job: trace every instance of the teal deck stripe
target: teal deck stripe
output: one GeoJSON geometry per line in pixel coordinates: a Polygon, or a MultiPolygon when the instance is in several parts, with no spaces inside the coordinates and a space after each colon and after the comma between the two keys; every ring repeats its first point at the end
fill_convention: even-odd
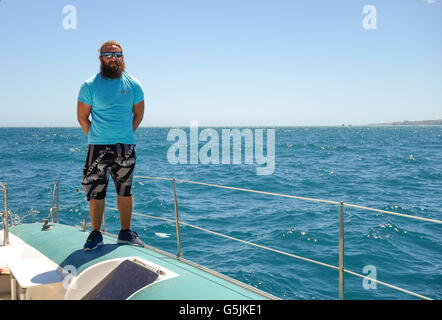
{"type": "Polygon", "coordinates": [[[77,270],[77,275],[89,267],[102,261],[123,257],[134,256],[153,262],[179,274],[180,276],[157,283],[141,291],[132,297],[132,299],[141,300],[237,300],[249,299],[266,300],[269,298],[254,292],[185,263],[146,248],[137,247],[126,245],[117,245],[116,239],[107,235],[103,235],[104,245],[92,251],[86,252],[82,248],[89,234],[71,226],[60,224],[53,225],[53,229],[49,231],[41,231],[42,223],[33,223],[14,226],[10,228],[10,232],[41,252],[62,267],[73,265],[77,270]]]}

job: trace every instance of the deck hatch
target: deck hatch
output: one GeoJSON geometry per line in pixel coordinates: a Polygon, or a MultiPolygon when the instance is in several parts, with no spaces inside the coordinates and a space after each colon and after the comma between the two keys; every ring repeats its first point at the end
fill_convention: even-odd
{"type": "Polygon", "coordinates": [[[142,288],[154,282],[159,276],[156,272],[150,270],[138,263],[128,260],[124,260],[111,272],[101,281],[82,298],[82,300],[125,300],[142,288]]]}

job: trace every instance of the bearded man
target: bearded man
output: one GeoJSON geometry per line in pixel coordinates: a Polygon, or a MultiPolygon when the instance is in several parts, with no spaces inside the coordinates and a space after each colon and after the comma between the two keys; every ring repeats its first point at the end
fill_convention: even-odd
{"type": "Polygon", "coordinates": [[[142,121],[144,113],[144,92],[139,81],[125,72],[124,56],[121,45],[114,41],[107,41],[101,46],[99,59],[101,63],[101,72],[88,79],[82,85],[78,96],[77,113],[77,119],[82,129],[88,137],[88,153],[83,171],[82,185],[86,193],[89,202],[92,231],[89,235],[84,246],[84,250],[92,250],[103,244],[103,238],[100,230],[105,204],[105,198],[110,173],[114,182],[117,194],[117,205],[120,215],[121,230],[118,237],[118,243],[122,243],[143,246],[144,244],[139,238],[136,232],[130,229],[133,204],[131,189],[133,173],[136,159],[134,132],[142,121]]]}

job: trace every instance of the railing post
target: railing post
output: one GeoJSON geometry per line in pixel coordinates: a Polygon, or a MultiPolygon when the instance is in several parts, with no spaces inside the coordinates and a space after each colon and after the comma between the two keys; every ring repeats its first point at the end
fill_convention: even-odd
{"type": "Polygon", "coordinates": [[[52,202],[50,210],[50,219],[51,223],[54,223],[54,217],[55,201],[55,197],[57,185],[56,182],[53,187],[52,194],[52,202]]]}
{"type": "Polygon", "coordinates": [[[51,223],[54,223],[54,211],[56,208],[57,212],[57,216],[56,223],[59,223],[59,181],[57,180],[54,185],[53,189],[52,198],[52,205],[50,209],[50,213],[51,223]],[[55,205],[55,197],[57,197],[56,207],[55,205]]]}
{"type": "Polygon", "coordinates": [[[175,215],[176,221],[176,229],[177,239],[178,251],[177,258],[182,258],[183,256],[181,248],[180,232],[179,223],[178,204],[177,199],[176,186],[176,182],[175,178],[173,178],[173,182],[174,200],[175,215]]]}
{"type": "Polygon", "coordinates": [[[56,205],[57,213],[57,225],[59,222],[59,182],[57,179],[56,183],[57,187],[57,207],[56,205]]]}
{"type": "MultiPolygon", "coordinates": [[[[103,232],[107,232],[106,219],[106,211],[104,207],[103,212],[102,220],[103,222],[103,232]]],[[[92,221],[91,222],[92,224],[92,221]]]]}
{"type": "Polygon", "coordinates": [[[0,186],[3,188],[4,194],[5,211],[3,217],[3,224],[4,230],[3,228],[4,238],[3,243],[5,246],[9,244],[9,240],[8,221],[8,214],[7,195],[7,189],[5,185],[1,183],[0,182],[0,186]]]}
{"type": "Polygon", "coordinates": [[[82,231],[86,232],[88,230],[87,221],[87,217],[89,214],[89,210],[84,216],[82,224],[82,231]]]}
{"type": "Polygon", "coordinates": [[[340,203],[340,222],[339,243],[339,298],[340,300],[344,300],[344,220],[343,216],[344,210],[344,203],[342,200],[340,203]]]}

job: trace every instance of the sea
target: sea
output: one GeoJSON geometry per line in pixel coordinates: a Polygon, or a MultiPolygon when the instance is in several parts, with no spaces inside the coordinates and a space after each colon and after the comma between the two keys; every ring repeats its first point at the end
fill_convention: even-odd
{"type": "MultiPolygon", "coordinates": [[[[216,185],[346,203],[442,221],[442,126],[340,126],[336,127],[267,127],[235,128],[242,132],[253,133],[253,150],[261,150],[263,154],[248,153],[246,138],[235,146],[232,138],[230,149],[232,155],[240,148],[241,158],[222,157],[222,132],[230,127],[198,128],[197,151],[200,157],[192,157],[192,128],[140,128],[135,132],[137,161],[133,183],[134,213],[131,226],[146,244],[174,254],[178,253],[175,223],[151,218],[144,215],[175,220],[173,182],[169,180],[151,179],[145,177],[173,178],[216,185]],[[266,166],[262,159],[272,154],[273,169],[258,175],[258,169],[266,166]],[[211,132],[211,143],[200,135],[206,128],[211,132]],[[181,150],[177,150],[178,131],[182,133],[181,150]],[[206,161],[209,154],[213,161],[206,161]]],[[[337,267],[339,263],[339,205],[176,181],[179,221],[231,237],[337,267]]],[[[344,206],[344,269],[369,277],[363,278],[345,272],[345,299],[364,300],[403,300],[420,298],[369,280],[374,279],[434,299],[442,299],[442,224],[418,220],[344,206]]],[[[8,207],[16,224],[40,222],[49,217],[54,183],[58,180],[60,187],[60,224],[79,225],[88,212],[88,204],[81,183],[88,148],[86,136],[80,128],[0,128],[0,181],[8,187],[8,207]]],[[[182,257],[284,299],[300,300],[334,300],[339,298],[339,273],[336,269],[229,239],[185,225],[180,226],[182,257]]],[[[118,234],[120,226],[114,185],[110,180],[106,200],[106,224],[108,232],[118,234]]],[[[0,209],[5,204],[0,193],[0,209]]]]}

